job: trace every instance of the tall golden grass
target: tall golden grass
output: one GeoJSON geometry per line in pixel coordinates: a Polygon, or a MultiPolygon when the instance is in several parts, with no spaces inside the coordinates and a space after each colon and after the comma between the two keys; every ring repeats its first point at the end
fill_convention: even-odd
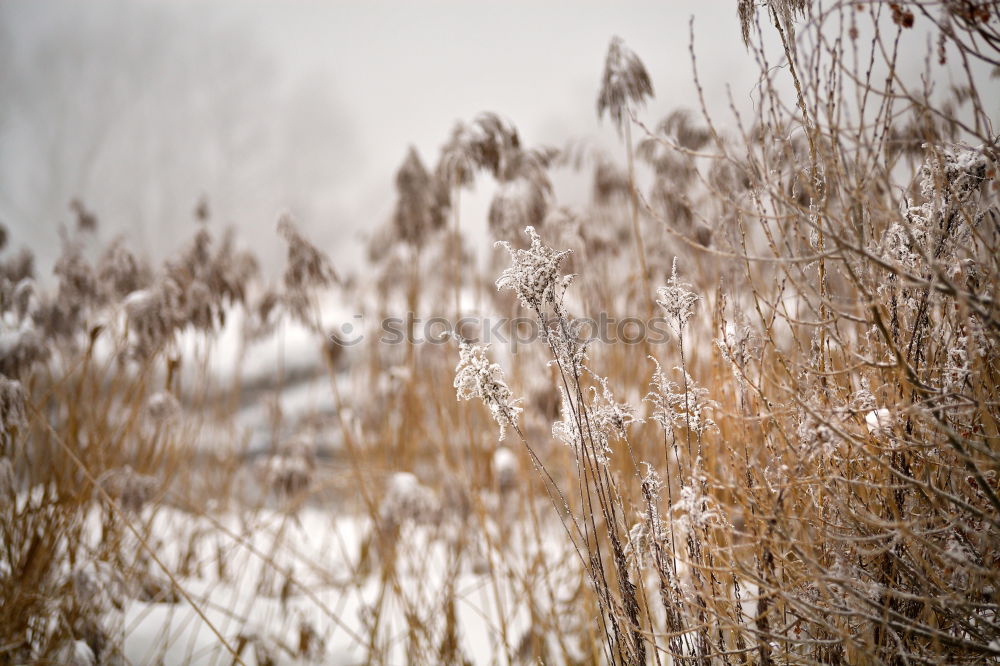
{"type": "MultiPolygon", "coordinates": [[[[173,608],[212,637],[218,662],[510,663],[989,663],[1000,657],[1000,478],[997,139],[982,96],[1000,62],[1000,16],[992,2],[740,2],[737,6],[749,55],[761,66],[753,114],[677,110],[651,129],[636,114],[653,89],[643,63],[617,38],[611,44],[598,103],[622,131],[625,160],[522,145],[515,125],[489,112],[456,127],[432,169],[412,149],[396,176],[396,214],[372,239],[363,277],[340,276],[289,218],[278,225],[289,250],[284,280],[271,286],[231,235],[215,238],[202,217],[188,247],[156,268],[115,241],[89,262],[98,219],[77,201],[53,293],[36,292],[30,254],[8,251],[0,269],[0,435],[0,663],[125,663],[136,600],[148,614],[173,608]],[[265,402],[303,379],[280,365],[264,387],[220,380],[207,369],[222,332],[239,315],[246,349],[295,325],[312,335],[326,367],[302,371],[310,381],[329,380],[328,408],[292,420],[275,401],[269,444],[255,451],[229,426],[243,404],[265,402]],[[483,312],[535,320],[540,337],[515,349],[455,339],[447,344],[382,344],[375,324],[359,346],[324,328],[322,302],[361,289],[368,324],[409,311],[423,318],[471,314],[461,297],[471,295],[483,312]],[[463,235],[458,213],[460,191],[481,177],[498,182],[488,228],[506,247],[488,270],[477,266],[463,235]],[[668,340],[581,341],[577,324],[603,314],[615,319],[661,317],[668,340]],[[357,518],[358,531],[320,554],[298,546],[306,510],[357,518]],[[592,204],[576,211],[559,205],[550,175],[553,169],[594,170],[592,204]],[[931,35],[923,78],[904,78],[899,44],[931,35]],[[222,585],[250,592],[247,604],[221,611],[214,595],[222,585]],[[252,607],[266,599],[287,612],[261,627],[252,607]],[[206,431],[230,437],[216,452],[203,446],[206,431]],[[179,340],[194,336],[200,351],[186,358],[179,340]],[[487,647],[470,633],[475,622],[487,627],[487,647]],[[347,598],[361,600],[355,617],[343,612],[347,598]],[[317,447],[317,430],[335,445],[317,447]]],[[[174,643],[193,639],[165,624],[148,654],[162,663],[174,643]]]]}

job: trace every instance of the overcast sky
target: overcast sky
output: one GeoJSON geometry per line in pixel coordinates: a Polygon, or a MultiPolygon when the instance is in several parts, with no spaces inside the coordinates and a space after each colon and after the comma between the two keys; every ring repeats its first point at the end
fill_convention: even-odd
{"type": "MultiPolygon", "coordinates": [[[[393,207],[393,174],[412,143],[431,165],[454,122],[488,109],[504,115],[518,127],[525,143],[560,146],[570,139],[588,139],[615,148],[615,133],[596,119],[595,102],[608,41],[617,33],[642,58],[653,79],[657,99],[642,116],[653,123],[676,106],[696,107],[688,49],[688,20],[694,16],[700,74],[712,112],[727,116],[726,84],[741,102],[748,102],[757,70],[741,41],[734,1],[583,2],[375,2],[333,3],[249,0],[209,3],[172,0],[5,0],[0,7],[0,217],[15,237],[41,253],[40,270],[47,273],[59,248],[58,228],[69,221],[68,200],[77,195],[100,217],[102,240],[126,231],[148,253],[161,257],[191,233],[194,203],[205,194],[217,225],[237,224],[241,238],[275,267],[282,251],[273,231],[278,213],[289,209],[339,264],[358,257],[359,237],[387,218],[393,207]]],[[[468,225],[484,227],[485,193],[466,199],[468,225]]]]}
{"type": "Polygon", "coordinates": [[[688,19],[695,15],[704,76],[714,100],[721,102],[726,81],[748,91],[754,70],[740,41],[734,6],[728,2],[382,2],[328,3],[243,0],[223,3],[15,0],[0,5],[4,95],[0,103],[0,215],[16,239],[40,251],[43,271],[58,251],[58,227],[69,220],[67,201],[77,195],[101,217],[102,238],[126,231],[151,254],[162,255],[190,232],[191,212],[199,195],[207,195],[217,223],[237,223],[245,240],[273,261],[280,250],[272,234],[277,213],[290,209],[335,258],[348,262],[356,253],[358,236],[391,214],[393,174],[411,143],[432,164],[453,123],[488,109],[502,114],[516,124],[527,144],[561,145],[570,138],[594,138],[612,145],[613,133],[599,125],[594,107],[607,44],[616,33],[643,59],[653,78],[658,100],[646,115],[654,121],[675,105],[694,105],[688,54],[688,19]]]}

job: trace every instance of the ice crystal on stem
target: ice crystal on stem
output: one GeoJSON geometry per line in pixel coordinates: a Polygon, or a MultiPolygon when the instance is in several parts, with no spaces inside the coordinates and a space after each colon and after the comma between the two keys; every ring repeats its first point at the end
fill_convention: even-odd
{"type": "Polygon", "coordinates": [[[518,406],[520,399],[514,399],[512,393],[505,380],[502,368],[497,364],[490,361],[486,353],[488,346],[476,345],[460,338],[459,343],[460,357],[454,382],[458,399],[465,400],[480,398],[500,427],[500,440],[504,439],[508,425],[517,428],[517,421],[522,408],[518,406]]]}

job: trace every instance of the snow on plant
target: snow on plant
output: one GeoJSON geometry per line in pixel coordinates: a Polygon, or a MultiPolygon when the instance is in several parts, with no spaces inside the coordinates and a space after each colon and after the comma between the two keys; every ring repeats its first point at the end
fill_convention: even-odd
{"type": "Polygon", "coordinates": [[[942,391],[946,394],[961,394],[966,388],[967,382],[972,378],[968,348],[969,341],[967,335],[961,335],[947,351],[946,365],[943,369],[942,391]]]}
{"type": "Polygon", "coordinates": [[[641,479],[640,488],[646,503],[646,514],[644,518],[649,527],[649,533],[659,543],[663,543],[667,538],[667,530],[664,524],[658,508],[664,485],[662,478],[654,466],[647,462],[642,463],[646,470],[641,479]]]}
{"type": "Polygon", "coordinates": [[[653,362],[655,367],[650,383],[650,390],[643,400],[651,404],[653,410],[652,417],[665,431],[672,434],[676,417],[674,406],[680,398],[677,393],[677,385],[668,378],[661,365],[655,357],[649,356],[649,360],[653,362]]]}
{"type": "Polygon", "coordinates": [[[660,287],[657,291],[658,296],[657,303],[667,313],[667,322],[676,335],[681,336],[693,312],[694,305],[701,298],[692,291],[692,285],[681,281],[677,269],[677,258],[674,256],[671,275],[666,286],[660,287]]]}
{"type": "Polygon", "coordinates": [[[379,509],[381,519],[389,526],[398,526],[409,520],[418,523],[430,521],[433,517],[437,509],[437,501],[433,492],[421,483],[414,474],[407,472],[396,472],[389,479],[386,490],[379,509]]]}
{"type": "Polygon", "coordinates": [[[132,292],[123,300],[122,304],[126,318],[133,357],[148,358],[173,339],[173,332],[180,317],[176,307],[179,296],[179,289],[175,283],[169,280],[164,280],[153,287],[132,292]]]}
{"type": "Polygon", "coordinates": [[[76,641],[75,650],[90,649],[95,664],[99,655],[110,661],[109,656],[117,647],[110,642],[122,630],[124,601],[135,591],[123,572],[107,562],[96,559],[88,559],[78,563],[69,571],[61,585],[65,594],[81,605],[87,606],[92,616],[75,619],[77,633],[86,640],[82,646],[76,641]]]}
{"type": "MultiPolygon", "coordinates": [[[[694,483],[685,484],[680,490],[680,497],[671,508],[671,513],[674,517],[676,527],[682,531],[687,531],[725,524],[724,514],[714,499],[703,491],[704,480],[696,476],[694,483]]],[[[696,460],[696,469],[700,462],[696,460]]]]}
{"type": "Polygon", "coordinates": [[[597,463],[606,464],[611,452],[610,440],[612,436],[626,439],[628,426],[637,420],[630,405],[616,402],[606,379],[595,375],[600,387],[589,387],[590,401],[586,407],[575,405],[560,386],[562,419],[554,422],[552,428],[553,437],[569,446],[577,456],[581,456],[580,445],[585,442],[594,444],[594,451],[591,452],[597,463]],[[580,412],[586,409],[586,425],[581,427],[580,412]]]}
{"type": "Polygon", "coordinates": [[[688,428],[691,432],[700,436],[707,431],[717,430],[716,422],[707,414],[716,406],[716,402],[708,398],[708,389],[699,387],[688,373],[679,367],[673,368],[684,377],[684,383],[680,386],[667,377],[658,360],[649,356],[655,367],[650,384],[650,390],[644,398],[653,408],[652,418],[671,434],[677,426],[688,428]]]}
{"type": "Polygon", "coordinates": [[[628,537],[624,547],[625,556],[629,564],[640,570],[646,569],[649,563],[649,554],[653,547],[653,540],[650,535],[649,524],[643,515],[640,520],[633,524],[628,533],[628,537]]]}
{"type": "Polygon", "coordinates": [[[891,431],[893,423],[893,419],[890,410],[886,408],[880,408],[868,412],[865,416],[865,422],[868,432],[876,436],[885,434],[891,431]]]}
{"type": "Polygon", "coordinates": [[[627,437],[627,429],[629,425],[637,421],[632,408],[627,402],[616,402],[613,394],[608,387],[608,378],[593,375],[600,386],[600,391],[595,387],[590,387],[592,398],[590,416],[592,423],[605,439],[612,434],[623,439],[627,437]]]}
{"type": "Polygon", "coordinates": [[[942,266],[950,279],[956,278],[963,267],[973,269],[964,256],[972,236],[972,230],[980,221],[982,213],[971,214],[967,209],[987,178],[989,163],[983,150],[960,146],[933,147],[921,167],[919,187],[923,203],[905,207],[904,220],[891,223],[882,238],[881,249],[883,256],[895,265],[907,271],[923,271],[930,263],[942,266]]]}
{"type": "Polygon", "coordinates": [[[30,372],[34,365],[48,359],[49,351],[41,335],[29,320],[13,327],[7,328],[6,321],[1,324],[5,327],[0,332],[0,375],[4,375],[10,378],[19,378],[30,372]]]}
{"type": "Polygon", "coordinates": [[[560,394],[559,410],[561,418],[552,423],[552,437],[573,449],[575,455],[579,456],[580,448],[584,441],[584,435],[576,414],[564,389],[561,385],[558,389],[560,394]]]}
{"type": "Polygon", "coordinates": [[[796,433],[803,453],[803,458],[810,461],[821,456],[829,457],[835,453],[840,442],[838,435],[827,422],[818,417],[818,405],[810,405],[811,409],[802,411],[796,433]]]}
{"type": "Polygon", "coordinates": [[[556,251],[544,244],[534,228],[529,226],[524,229],[530,240],[530,247],[526,249],[516,249],[507,241],[498,241],[495,245],[505,247],[511,256],[512,265],[502,272],[496,283],[498,290],[508,289],[514,291],[522,305],[540,315],[548,304],[556,308],[557,313],[561,312],[561,298],[574,276],[560,276],[560,265],[571,250],[556,251]]]}
{"type": "Polygon", "coordinates": [[[504,440],[508,426],[517,429],[518,418],[522,410],[519,404],[521,399],[515,399],[505,380],[503,370],[499,365],[490,361],[487,355],[488,345],[477,345],[460,338],[459,343],[460,360],[455,370],[454,386],[459,400],[481,399],[500,428],[499,440],[504,440]]]}
{"type": "Polygon", "coordinates": [[[759,351],[760,343],[759,337],[746,321],[742,313],[737,313],[736,322],[726,322],[721,337],[714,341],[722,357],[730,366],[734,378],[741,390],[746,390],[747,374],[751,362],[755,357],[755,352],[759,351]]]}

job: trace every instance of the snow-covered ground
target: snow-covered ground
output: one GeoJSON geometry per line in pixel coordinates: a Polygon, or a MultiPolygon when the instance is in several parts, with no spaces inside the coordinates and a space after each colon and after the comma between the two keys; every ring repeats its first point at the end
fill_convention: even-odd
{"type": "Polygon", "coordinates": [[[160,562],[147,561],[150,583],[142,594],[132,593],[122,608],[104,619],[123,635],[124,654],[130,663],[199,664],[233,664],[229,648],[242,651],[241,658],[247,665],[264,662],[344,664],[363,663],[368,659],[373,623],[378,622],[376,648],[388,664],[408,662],[408,622],[419,621],[438,639],[445,628],[438,601],[453,593],[460,650],[475,663],[490,663],[516,646],[530,629],[530,612],[522,590],[514,588],[542,558],[551,569],[551,582],[560,597],[570,598],[580,578],[572,555],[555,533],[541,540],[507,524],[501,514],[489,527],[498,550],[467,542],[469,530],[457,521],[430,522],[404,515],[389,543],[397,545],[384,552],[369,518],[338,514],[336,507],[306,507],[293,514],[269,510],[246,514],[195,515],[162,506],[142,518],[150,526],[148,541],[160,562]],[[382,560],[383,556],[396,558],[391,566],[382,560]]]}

